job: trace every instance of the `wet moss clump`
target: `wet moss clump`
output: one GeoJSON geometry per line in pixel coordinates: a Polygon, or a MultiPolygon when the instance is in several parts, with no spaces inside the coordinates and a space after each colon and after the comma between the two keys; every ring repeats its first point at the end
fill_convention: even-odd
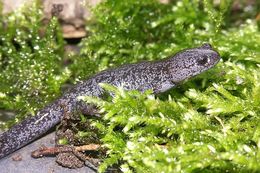
{"type": "MultiPolygon", "coordinates": [[[[16,111],[18,115],[15,120],[17,122],[24,118],[25,115],[34,114],[36,110],[42,107],[59,95],[60,91],[60,86],[69,76],[68,70],[64,69],[62,65],[63,53],[63,47],[64,43],[57,20],[54,17],[46,27],[42,22],[42,12],[38,4],[34,3],[32,6],[25,9],[19,9],[16,13],[1,15],[0,22],[0,105],[0,109],[16,111]]],[[[11,121],[9,125],[14,123],[11,121]]]]}

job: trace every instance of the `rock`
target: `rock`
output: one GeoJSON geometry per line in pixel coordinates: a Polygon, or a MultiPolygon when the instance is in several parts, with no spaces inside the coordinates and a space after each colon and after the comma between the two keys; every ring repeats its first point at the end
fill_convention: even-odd
{"type": "MultiPolygon", "coordinates": [[[[87,33],[85,29],[86,20],[91,16],[90,8],[94,6],[100,2],[102,0],[41,0],[43,8],[44,17],[43,22],[46,23],[54,16],[55,16],[59,19],[62,29],[64,38],[80,38],[84,37],[88,34],[87,33]]],[[[31,5],[29,4],[33,2],[33,0],[3,0],[3,12],[4,14],[12,12],[21,7],[24,5],[31,5]]]]}
{"type": "Polygon", "coordinates": [[[0,172],[3,173],[21,173],[40,172],[45,173],[49,172],[62,173],[93,173],[95,172],[91,166],[90,168],[85,166],[80,168],[75,169],[71,169],[65,168],[59,165],[55,162],[56,158],[54,157],[46,157],[35,159],[31,157],[31,152],[37,149],[43,145],[50,147],[54,146],[54,143],[55,133],[51,133],[39,139],[24,147],[19,150],[0,160],[0,172]]]}

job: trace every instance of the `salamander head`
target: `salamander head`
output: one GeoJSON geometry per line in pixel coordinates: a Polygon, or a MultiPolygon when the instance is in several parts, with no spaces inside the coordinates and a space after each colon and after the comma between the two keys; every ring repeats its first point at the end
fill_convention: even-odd
{"type": "Polygon", "coordinates": [[[173,57],[169,59],[168,60],[169,64],[168,68],[168,72],[172,81],[172,82],[177,83],[199,74],[211,68],[216,65],[219,61],[220,57],[219,53],[212,49],[212,47],[210,44],[206,43],[199,47],[185,50],[177,54],[173,57]]]}

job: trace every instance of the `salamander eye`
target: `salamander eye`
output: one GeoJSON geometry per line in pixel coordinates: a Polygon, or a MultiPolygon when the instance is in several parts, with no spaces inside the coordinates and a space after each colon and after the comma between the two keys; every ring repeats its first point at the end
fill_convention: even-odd
{"type": "Polygon", "coordinates": [[[205,56],[201,57],[201,58],[197,60],[198,65],[205,65],[209,62],[210,58],[209,60],[208,56],[205,56]]]}

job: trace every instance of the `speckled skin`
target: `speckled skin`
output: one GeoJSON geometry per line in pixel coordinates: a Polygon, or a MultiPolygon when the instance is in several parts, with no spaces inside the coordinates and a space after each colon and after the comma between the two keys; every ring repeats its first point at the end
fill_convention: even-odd
{"type": "Polygon", "coordinates": [[[218,53],[211,48],[211,45],[207,44],[203,44],[201,47],[184,50],[169,58],[163,60],[152,62],[145,62],[127,65],[117,68],[108,70],[101,72],[89,79],[78,84],[72,89],[54,102],[38,112],[35,116],[27,118],[22,122],[14,126],[9,130],[0,135],[0,159],[20,148],[39,137],[60,122],[64,111],[71,112],[76,109],[81,111],[86,114],[94,114],[90,106],[77,99],[77,97],[86,95],[91,96],[96,96],[100,97],[103,93],[102,88],[97,84],[102,83],[108,83],[117,86],[122,86],[128,90],[135,90],[144,91],[151,88],[155,94],[163,92],[172,88],[181,82],[202,72],[213,67],[219,61],[220,57],[218,53]]]}

